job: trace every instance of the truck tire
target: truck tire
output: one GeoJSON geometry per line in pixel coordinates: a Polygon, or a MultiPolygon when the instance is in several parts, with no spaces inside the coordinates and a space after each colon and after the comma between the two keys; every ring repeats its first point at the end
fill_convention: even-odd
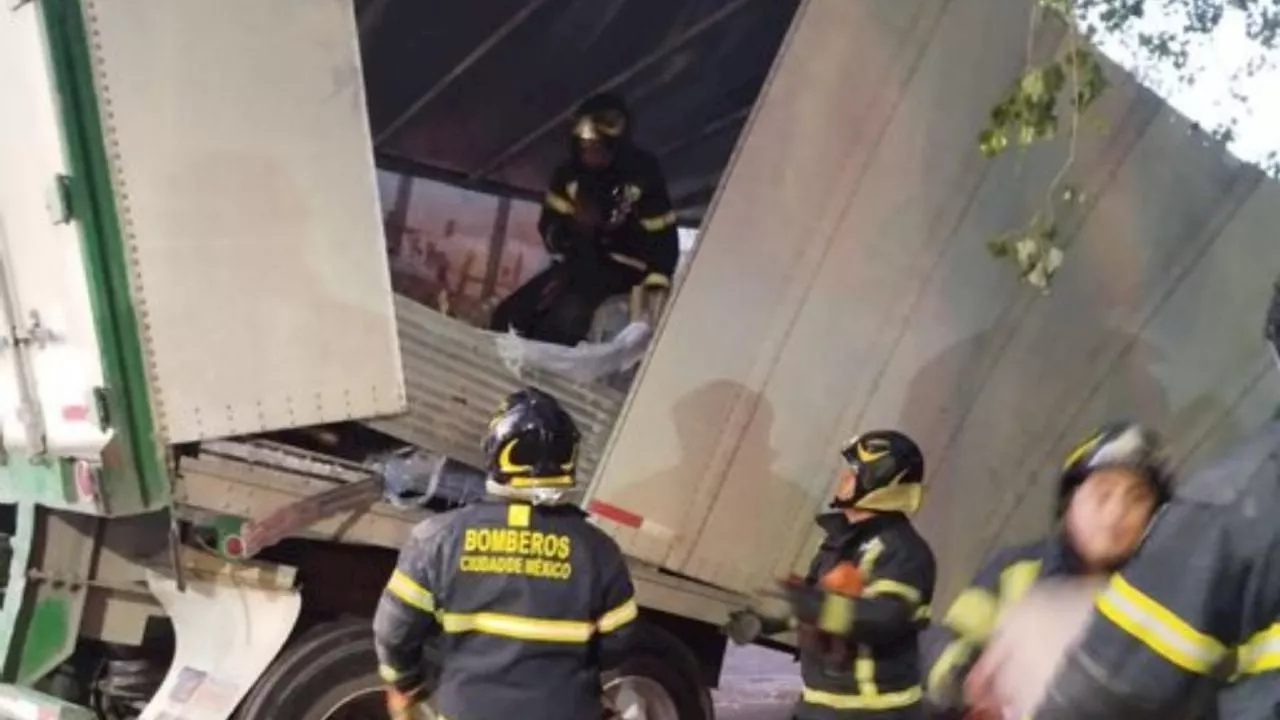
{"type": "Polygon", "coordinates": [[[635,650],[619,667],[607,673],[604,679],[606,693],[617,702],[619,698],[616,692],[623,686],[627,686],[643,700],[646,720],[714,720],[715,714],[714,706],[702,668],[691,651],[666,630],[641,620],[635,650]]]}
{"type": "MultiPolygon", "coordinates": [[[[302,634],[283,651],[242,703],[236,720],[343,720],[342,712],[377,713],[383,708],[382,683],[376,672],[377,663],[369,621],[354,619],[321,624],[302,634]]],[[[605,690],[613,694],[625,686],[644,701],[648,720],[714,720],[714,707],[701,671],[691,651],[663,629],[647,624],[641,626],[636,649],[619,667],[605,676],[605,690]]]]}
{"type": "Polygon", "coordinates": [[[242,703],[236,720],[340,720],[344,717],[376,716],[385,713],[381,682],[376,670],[378,664],[373,644],[372,630],[367,619],[346,619],[319,625],[302,634],[285,649],[242,703]]]}

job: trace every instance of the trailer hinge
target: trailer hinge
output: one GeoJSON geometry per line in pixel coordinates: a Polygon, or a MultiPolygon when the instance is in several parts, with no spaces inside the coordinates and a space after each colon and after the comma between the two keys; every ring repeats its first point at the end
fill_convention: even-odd
{"type": "Polygon", "coordinates": [[[71,191],[71,180],[69,176],[62,174],[57,174],[48,188],[46,198],[46,206],[51,220],[54,225],[63,225],[71,222],[75,217],[71,191]]]}
{"type": "Polygon", "coordinates": [[[100,431],[105,433],[111,429],[113,420],[110,410],[109,394],[106,388],[101,386],[92,388],[92,396],[98,421],[100,431]]]}

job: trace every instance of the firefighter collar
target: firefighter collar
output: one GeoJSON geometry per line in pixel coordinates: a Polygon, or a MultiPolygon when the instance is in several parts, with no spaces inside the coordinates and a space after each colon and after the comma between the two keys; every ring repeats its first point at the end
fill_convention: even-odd
{"type": "Polygon", "coordinates": [[[864,520],[851,523],[842,512],[823,513],[815,518],[815,523],[827,534],[822,546],[829,547],[843,547],[869,540],[890,527],[908,521],[904,514],[893,512],[878,513],[864,520]]]}

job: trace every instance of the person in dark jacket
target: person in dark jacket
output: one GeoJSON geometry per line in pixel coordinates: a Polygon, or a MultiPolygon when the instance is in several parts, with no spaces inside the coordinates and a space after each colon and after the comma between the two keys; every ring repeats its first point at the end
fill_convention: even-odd
{"type": "MultiPolygon", "coordinates": [[[[1280,714],[1280,520],[1280,422],[1274,418],[1219,459],[1182,482],[1137,554],[1111,581],[1097,600],[1092,618],[1081,641],[1064,659],[1034,720],[1141,720],[1172,717],[1207,682],[1215,688],[1218,716],[1229,720],[1271,720],[1280,714]]],[[[1280,284],[1272,298],[1266,325],[1267,350],[1280,363],[1280,284]]]]}
{"type": "Polygon", "coordinates": [[[805,578],[786,587],[792,611],[788,618],[762,618],[748,611],[735,613],[726,629],[733,641],[743,643],[790,628],[798,629],[803,692],[793,716],[799,720],[836,720],[874,718],[892,720],[920,717],[921,689],[918,634],[927,623],[936,574],[934,554],[907,518],[921,506],[925,467],[922,452],[908,436],[894,430],[876,430],[852,438],[841,451],[846,466],[830,506],[836,511],[816,518],[825,536],[805,578]]]}
{"type": "Polygon", "coordinates": [[[572,346],[586,338],[596,309],[609,297],[629,292],[635,285],[661,292],[668,289],[679,257],[678,229],[663,173],[655,156],[635,146],[631,139],[632,116],[622,98],[605,92],[586,100],[573,115],[569,159],[554,171],[543,201],[538,227],[553,263],[502,301],[491,315],[490,328],[499,331],[513,330],[528,338],[572,346]]]}
{"type": "Polygon", "coordinates": [[[1152,518],[1169,497],[1170,477],[1161,458],[1162,444],[1156,432],[1132,422],[1110,424],[1091,433],[1066,459],[1059,478],[1056,504],[1057,530],[1045,539],[1000,550],[984,562],[969,585],[956,598],[941,621],[930,628],[925,638],[926,691],[931,718],[979,717],[992,712],[991,675],[974,668],[1003,610],[1019,600],[1039,580],[1065,576],[1105,575],[1126,562],[1137,548],[1152,518]]]}
{"type": "Polygon", "coordinates": [[[426,520],[413,530],[382,596],[374,618],[376,648],[393,718],[408,718],[433,689],[433,709],[451,720],[599,720],[606,715],[600,673],[626,657],[639,613],[628,569],[618,546],[569,501],[573,490],[580,435],[571,418],[552,397],[532,388],[510,396],[493,419],[484,446],[489,471],[488,498],[426,520]],[[442,653],[441,674],[432,689],[423,668],[424,647],[433,641],[442,653]]]}

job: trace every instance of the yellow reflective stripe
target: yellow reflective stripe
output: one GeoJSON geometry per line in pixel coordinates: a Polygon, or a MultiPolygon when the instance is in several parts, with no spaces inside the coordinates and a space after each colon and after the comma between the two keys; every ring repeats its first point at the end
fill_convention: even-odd
{"type": "Polygon", "coordinates": [[[435,609],[434,596],[425,588],[399,569],[395,569],[387,585],[386,590],[405,603],[428,614],[434,613],[435,609]]]}
{"type": "Polygon", "coordinates": [[[807,703],[842,710],[886,710],[907,707],[921,701],[923,692],[918,685],[902,690],[879,694],[875,696],[835,693],[813,689],[805,686],[802,693],[802,700],[807,703]]]}
{"type": "Polygon", "coordinates": [[[998,599],[990,592],[980,587],[970,587],[959,594],[948,610],[942,623],[966,639],[979,643],[985,642],[994,628],[998,614],[998,599]]]}
{"type": "Polygon", "coordinates": [[[391,684],[397,681],[401,677],[401,673],[391,666],[384,664],[379,664],[378,669],[378,673],[380,678],[384,683],[391,684]]]}
{"type": "Polygon", "coordinates": [[[640,219],[640,224],[646,231],[655,232],[663,230],[677,223],[676,215],[673,210],[661,215],[640,219]]]}
{"type": "Polygon", "coordinates": [[[864,591],[864,595],[869,597],[879,595],[895,595],[905,600],[913,606],[918,605],[922,599],[920,591],[903,582],[889,579],[878,579],[868,584],[864,591]]]}
{"type": "Polygon", "coordinates": [[[609,257],[620,264],[642,271],[647,270],[647,265],[644,261],[625,255],[616,253],[610,253],[609,257]]]}
{"type": "Polygon", "coordinates": [[[880,556],[885,551],[885,544],[878,536],[867,543],[866,547],[859,559],[858,566],[859,571],[862,576],[869,579],[873,576],[874,567],[880,556]]]}
{"type": "Polygon", "coordinates": [[[513,477],[508,480],[508,486],[515,488],[546,487],[562,487],[574,485],[575,480],[572,475],[561,475],[563,476],[541,477],[513,477]]]}
{"type": "Polygon", "coordinates": [[[953,641],[945,647],[939,655],[938,659],[929,671],[926,682],[931,694],[936,693],[951,683],[957,682],[961,679],[955,676],[957,671],[976,651],[975,645],[966,640],[962,638],[953,641]]]}
{"type": "Polygon", "coordinates": [[[850,598],[834,593],[825,593],[816,623],[819,629],[834,635],[844,636],[848,634],[853,625],[854,617],[854,601],[850,598]]]}
{"type": "Polygon", "coordinates": [[[1256,674],[1273,671],[1280,670],[1280,623],[1276,623],[1250,637],[1238,650],[1238,673],[1243,674],[1256,674]]]}
{"type": "Polygon", "coordinates": [[[568,215],[572,215],[575,209],[572,201],[554,192],[548,191],[545,196],[544,204],[549,208],[561,214],[568,215]]]}
{"type": "Polygon", "coordinates": [[[602,633],[612,632],[635,620],[638,616],[639,609],[634,599],[631,598],[605,613],[600,618],[596,624],[596,628],[602,633]]]}
{"type": "Polygon", "coordinates": [[[665,276],[659,273],[649,273],[644,279],[642,283],[646,288],[651,288],[658,289],[670,287],[670,280],[665,276]]]}
{"type": "Polygon", "coordinates": [[[445,613],[440,614],[440,620],[445,632],[453,634],[469,632],[476,632],[520,640],[569,643],[584,643],[589,641],[595,631],[595,626],[589,622],[544,619],[495,613],[445,613]]]}
{"type": "Polygon", "coordinates": [[[1021,599],[1031,587],[1038,577],[1041,567],[1041,560],[1024,560],[1013,563],[1002,571],[999,580],[999,607],[1004,608],[1021,599]]]}
{"type": "Polygon", "coordinates": [[[865,698],[872,698],[880,695],[879,689],[876,683],[876,663],[869,647],[865,645],[859,645],[857,649],[857,655],[854,668],[854,673],[859,691],[859,695],[865,698]]]}
{"type": "Polygon", "coordinates": [[[1225,647],[1212,637],[1199,631],[1116,574],[1112,578],[1108,587],[1097,601],[1097,609],[1114,624],[1141,642],[1158,655],[1176,666],[1194,673],[1208,674],[1226,653],[1225,647]]]}

